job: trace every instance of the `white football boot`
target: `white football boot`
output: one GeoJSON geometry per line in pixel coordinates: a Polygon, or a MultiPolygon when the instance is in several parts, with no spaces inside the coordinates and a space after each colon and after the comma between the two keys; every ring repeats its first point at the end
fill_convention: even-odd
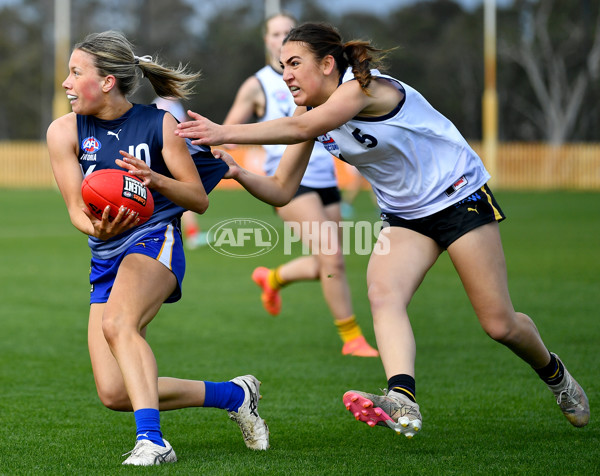
{"type": "Polygon", "coordinates": [[[173,449],[169,443],[163,439],[165,447],[158,445],[147,439],[137,440],[137,442],[133,450],[123,455],[123,456],[128,455],[130,456],[121,464],[126,465],[147,466],[158,465],[165,463],[177,462],[177,458],[173,449]]]}
{"type": "Polygon", "coordinates": [[[253,450],[265,450],[269,448],[269,430],[267,424],[259,415],[257,409],[258,402],[261,397],[259,393],[260,382],[253,375],[247,375],[234,378],[230,381],[241,387],[244,391],[245,397],[243,403],[237,411],[228,411],[229,418],[237,423],[243,435],[244,440],[247,447],[253,450]]]}

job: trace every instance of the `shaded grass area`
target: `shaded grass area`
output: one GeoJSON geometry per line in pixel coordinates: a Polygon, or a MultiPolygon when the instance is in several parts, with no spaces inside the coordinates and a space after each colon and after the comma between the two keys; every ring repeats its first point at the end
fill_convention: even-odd
{"type": "MultiPolygon", "coordinates": [[[[164,306],[147,333],[163,375],[219,381],[252,372],[263,382],[260,412],[271,428],[271,450],[259,453],[246,450],[238,428],[220,409],[189,409],[161,414],[163,430],[180,458],[176,465],[148,469],[121,467],[122,455],[134,445],[133,415],[108,411],[98,402],[86,348],[89,254],[85,237],[71,226],[62,200],[56,191],[0,190],[0,208],[4,226],[0,231],[0,316],[3,332],[0,341],[0,435],[4,446],[0,454],[0,474],[110,474],[136,472],[159,474],[399,474],[598,474],[600,429],[594,412],[598,398],[600,323],[597,317],[600,301],[600,194],[565,192],[500,192],[495,195],[509,218],[501,225],[514,307],[531,315],[550,349],[558,353],[589,394],[593,419],[585,429],[573,429],[560,413],[549,391],[519,359],[484,335],[449,260],[444,254],[423,282],[409,309],[417,341],[417,390],[424,420],[423,432],[410,441],[380,427],[372,429],[354,420],[341,403],[341,395],[350,388],[373,392],[386,385],[380,360],[345,357],[318,283],[299,283],[283,290],[283,313],[274,319],[261,308],[258,290],[249,277],[257,265],[274,266],[289,258],[278,249],[259,258],[236,259],[224,257],[207,248],[190,251],[182,301],[164,306]]],[[[211,193],[211,207],[200,220],[204,230],[225,218],[254,217],[269,222],[281,232],[282,226],[272,209],[241,190],[211,193]]],[[[368,256],[348,255],[347,268],[357,317],[369,342],[375,343],[364,281],[368,256]]],[[[356,204],[356,219],[377,220],[366,193],[356,204]]]]}

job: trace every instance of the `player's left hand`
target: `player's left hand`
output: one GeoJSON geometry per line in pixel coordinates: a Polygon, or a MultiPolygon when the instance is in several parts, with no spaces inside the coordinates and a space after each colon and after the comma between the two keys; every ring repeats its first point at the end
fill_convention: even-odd
{"type": "Polygon", "coordinates": [[[220,159],[224,161],[229,167],[229,171],[224,174],[223,178],[228,179],[234,179],[238,178],[241,168],[235,161],[231,155],[225,151],[221,149],[213,149],[212,152],[215,157],[220,159]]]}
{"type": "Polygon", "coordinates": [[[126,169],[128,173],[137,177],[144,182],[147,187],[152,188],[155,183],[156,175],[144,161],[136,158],[136,157],[122,150],[118,151],[123,157],[123,159],[116,159],[115,162],[119,167],[126,169]]]}

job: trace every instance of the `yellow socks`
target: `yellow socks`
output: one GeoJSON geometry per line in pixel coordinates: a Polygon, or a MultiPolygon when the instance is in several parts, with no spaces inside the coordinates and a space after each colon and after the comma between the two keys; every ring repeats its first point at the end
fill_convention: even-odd
{"type": "Polygon", "coordinates": [[[267,277],[267,281],[270,288],[274,290],[278,290],[282,288],[287,282],[281,278],[279,270],[280,270],[280,266],[274,269],[270,269],[267,277]]]}
{"type": "Polygon", "coordinates": [[[339,334],[341,338],[344,343],[352,340],[363,335],[360,327],[358,324],[354,315],[353,315],[348,318],[343,320],[335,320],[334,322],[337,328],[339,334]]]}

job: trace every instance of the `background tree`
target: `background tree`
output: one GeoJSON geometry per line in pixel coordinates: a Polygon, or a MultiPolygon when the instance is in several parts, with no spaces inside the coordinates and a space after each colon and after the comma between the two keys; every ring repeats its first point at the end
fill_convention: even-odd
{"type": "Polygon", "coordinates": [[[51,16],[51,2],[42,2],[42,6],[33,0],[23,1],[19,8],[15,6],[0,8],[0,56],[1,60],[0,81],[0,139],[25,139],[42,137],[50,120],[49,116],[43,114],[52,100],[53,77],[53,65],[52,52],[43,47],[52,41],[52,24],[44,20],[51,16]]]}
{"type": "MultiPolygon", "coordinates": [[[[600,3],[596,0],[515,0],[510,7],[498,10],[498,53],[499,138],[503,141],[600,141],[600,3]]],[[[223,120],[240,84],[266,62],[261,29],[264,17],[262,0],[249,2],[241,0],[129,0],[71,0],[71,42],[80,41],[87,33],[112,29],[121,30],[134,42],[138,54],[157,54],[168,64],[188,63],[192,69],[204,72],[195,94],[185,105],[217,121],[223,120]]],[[[395,9],[385,16],[340,10],[337,3],[326,4],[323,0],[281,0],[281,5],[301,21],[316,20],[328,21],[337,26],[345,39],[370,39],[380,48],[396,48],[388,58],[387,72],[419,90],[471,140],[481,140],[481,100],[483,89],[483,6],[466,11],[456,0],[428,0],[395,9]]],[[[52,121],[53,73],[53,1],[21,0],[0,4],[0,89],[0,140],[43,140],[47,126],[52,121]]],[[[131,99],[144,103],[151,102],[155,94],[147,84],[131,99]]]]}
{"type": "Polygon", "coordinates": [[[380,44],[388,46],[393,45],[399,46],[398,54],[394,56],[391,70],[393,75],[420,91],[432,105],[454,122],[466,137],[472,139],[479,139],[481,135],[481,97],[483,88],[482,13],[478,12],[468,13],[456,3],[442,0],[426,2],[418,2],[413,5],[396,11],[387,20],[386,41],[382,40],[380,44]]]}
{"type": "Polygon", "coordinates": [[[503,58],[504,77],[508,79],[505,85],[504,105],[503,109],[513,121],[502,121],[506,127],[505,134],[520,139],[545,140],[557,146],[568,140],[588,140],[598,136],[592,132],[590,126],[598,124],[598,80],[600,76],[600,10],[598,3],[587,0],[568,2],[517,0],[515,8],[501,16],[501,34],[498,51],[503,58]]]}

